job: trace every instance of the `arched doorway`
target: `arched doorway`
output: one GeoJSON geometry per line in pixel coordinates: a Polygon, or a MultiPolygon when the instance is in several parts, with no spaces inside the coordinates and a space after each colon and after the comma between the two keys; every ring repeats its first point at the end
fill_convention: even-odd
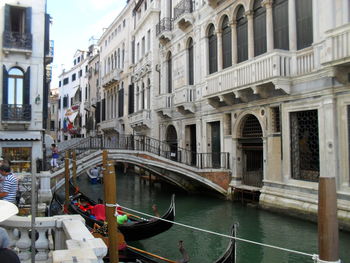
{"type": "Polygon", "coordinates": [[[178,152],[177,150],[178,146],[177,133],[175,128],[173,125],[169,125],[166,132],[166,143],[168,144],[169,148],[169,155],[171,160],[175,160],[176,161],[178,156],[178,152]]]}
{"type": "Polygon", "coordinates": [[[252,114],[248,114],[242,121],[241,130],[241,134],[239,140],[242,150],[242,165],[243,163],[242,184],[246,185],[258,187],[262,187],[263,175],[263,142],[262,137],[263,135],[261,126],[258,119],[252,114]]]}

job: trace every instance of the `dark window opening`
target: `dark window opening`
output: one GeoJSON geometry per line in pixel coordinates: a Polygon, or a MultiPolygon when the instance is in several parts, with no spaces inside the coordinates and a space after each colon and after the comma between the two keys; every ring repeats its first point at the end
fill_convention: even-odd
{"type": "Polygon", "coordinates": [[[273,6],[274,36],[274,48],[276,49],[289,50],[289,44],[288,11],[288,0],[276,0],[273,2],[273,6]]]}
{"type": "Polygon", "coordinates": [[[313,29],[312,8],[312,0],[297,0],[296,3],[296,10],[297,32],[297,48],[298,50],[311,46],[313,41],[313,29]]]}
{"type": "Polygon", "coordinates": [[[237,13],[237,19],[236,17],[237,27],[237,62],[239,63],[244,61],[248,59],[248,38],[247,23],[247,19],[245,15],[244,14],[244,9],[241,5],[237,13]]]}
{"type": "Polygon", "coordinates": [[[193,40],[191,39],[189,40],[188,49],[188,83],[189,85],[193,85],[194,83],[194,64],[193,47],[193,40]]]}
{"type": "Polygon", "coordinates": [[[232,39],[231,35],[232,35],[228,17],[226,16],[223,21],[222,26],[222,44],[223,64],[223,69],[232,66],[232,39]]]}
{"type": "Polygon", "coordinates": [[[318,120],[318,115],[317,110],[310,110],[308,111],[303,111],[290,113],[291,146],[291,152],[292,178],[294,179],[315,182],[317,182],[320,174],[319,155],[319,143],[318,120]]]}
{"type": "Polygon", "coordinates": [[[257,56],[266,52],[267,50],[266,29],[266,11],[265,7],[262,6],[262,0],[255,0],[254,5],[254,55],[257,56]]]}
{"type": "Polygon", "coordinates": [[[281,132],[280,117],[280,111],[279,107],[272,107],[271,110],[272,124],[272,128],[273,132],[281,132]]]}
{"type": "Polygon", "coordinates": [[[208,32],[209,51],[209,74],[211,74],[215,72],[217,72],[217,37],[215,33],[215,29],[213,25],[211,25],[208,32]]]}

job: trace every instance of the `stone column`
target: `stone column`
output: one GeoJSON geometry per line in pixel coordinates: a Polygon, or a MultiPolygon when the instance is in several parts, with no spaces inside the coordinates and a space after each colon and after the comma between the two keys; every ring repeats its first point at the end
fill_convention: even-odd
{"type": "Polygon", "coordinates": [[[248,59],[252,59],[254,56],[254,33],[253,16],[253,12],[250,10],[245,13],[245,14],[247,18],[248,22],[248,59]]]}
{"type": "Polygon", "coordinates": [[[235,65],[237,62],[237,26],[236,21],[232,21],[231,26],[231,36],[232,44],[231,42],[232,50],[232,65],[235,65]]]}
{"type": "Polygon", "coordinates": [[[289,32],[289,49],[292,51],[296,51],[297,49],[297,38],[296,19],[296,7],[295,0],[289,0],[288,2],[288,6],[289,32]]]}
{"type": "Polygon", "coordinates": [[[217,56],[218,54],[217,59],[218,71],[221,71],[223,67],[223,62],[222,45],[222,32],[218,31],[217,34],[217,56]]]}
{"type": "Polygon", "coordinates": [[[272,5],[272,1],[270,0],[265,0],[264,2],[263,0],[263,5],[266,9],[266,28],[267,48],[267,52],[269,52],[273,50],[274,48],[274,44],[273,25],[273,20],[272,5]]]}

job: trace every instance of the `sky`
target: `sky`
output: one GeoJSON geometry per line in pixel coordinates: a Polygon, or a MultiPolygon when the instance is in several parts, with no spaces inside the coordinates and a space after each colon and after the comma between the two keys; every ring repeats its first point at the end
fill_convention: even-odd
{"type": "Polygon", "coordinates": [[[52,64],[53,72],[53,76],[51,84],[52,88],[58,87],[58,75],[62,72],[63,68],[69,70],[73,64],[73,57],[77,49],[87,50],[90,44],[91,44],[90,39],[94,38],[96,39],[101,36],[103,29],[108,27],[126,5],[126,0],[47,0],[47,12],[52,18],[52,23],[50,33],[50,39],[54,41],[54,60],[52,64]]]}

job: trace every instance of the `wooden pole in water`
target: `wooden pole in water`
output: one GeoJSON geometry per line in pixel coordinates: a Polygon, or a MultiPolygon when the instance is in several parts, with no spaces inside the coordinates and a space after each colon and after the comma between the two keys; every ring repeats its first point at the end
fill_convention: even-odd
{"type": "Polygon", "coordinates": [[[338,229],[337,206],[337,201],[336,186],[335,177],[319,177],[319,191],[318,214],[318,233],[319,255],[319,259],[323,261],[332,262],[339,262],[339,236],[338,229]]]}
{"type": "Polygon", "coordinates": [[[74,149],[72,152],[72,160],[73,158],[72,162],[73,168],[72,166],[73,170],[72,168],[73,183],[76,188],[77,188],[77,172],[76,157],[76,152],[74,149]]]}
{"type": "Polygon", "coordinates": [[[69,188],[69,181],[70,177],[69,170],[69,151],[66,151],[65,156],[65,210],[67,211],[69,203],[69,195],[70,197],[69,188]]]}
{"type": "MultiPolygon", "coordinates": [[[[103,150],[103,157],[104,179],[104,195],[106,204],[116,204],[116,177],[114,165],[114,161],[107,161],[108,155],[107,150],[103,150]]],[[[110,207],[106,206],[106,216],[108,227],[109,251],[110,263],[119,263],[118,255],[117,234],[117,223],[116,219],[114,215],[115,207],[110,207]]]]}

